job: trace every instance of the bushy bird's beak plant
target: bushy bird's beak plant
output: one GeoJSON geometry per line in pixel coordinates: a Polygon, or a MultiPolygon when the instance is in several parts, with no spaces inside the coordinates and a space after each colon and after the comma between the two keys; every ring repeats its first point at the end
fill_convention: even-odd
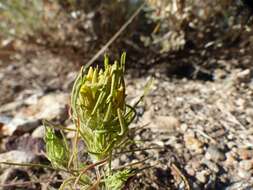
{"type": "Polygon", "coordinates": [[[124,77],[126,53],[122,53],[120,62],[116,61],[112,64],[109,64],[109,58],[105,56],[103,69],[96,67],[82,68],[75,81],[71,96],[71,116],[75,126],[75,138],[71,149],[62,131],[59,136],[55,133],[54,126],[48,122],[44,122],[46,129],[45,139],[46,145],[47,156],[54,168],[60,169],[68,172],[69,176],[62,184],[61,189],[90,189],[117,190],[122,188],[129,177],[134,175],[133,170],[127,169],[116,170],[111,168],[111,162],[113,158],[113,152],[118,148],[126,145],[123,143],[127,141],[127,136],[130,124],[136,116],[135,108],[136,104],[132,107],[126,103],[126,97],[124,77]],[[91,159],[92,163],[88,165],[80,161],[78,155],[78,140],[83,141],[86,147],[86,150],[91,159]],[[91,170],[95,171],[92,175],[91,170]]]}

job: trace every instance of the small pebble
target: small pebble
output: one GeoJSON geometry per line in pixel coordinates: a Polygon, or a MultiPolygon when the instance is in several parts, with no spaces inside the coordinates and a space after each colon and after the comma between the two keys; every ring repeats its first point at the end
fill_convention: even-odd
{"type": "Polygon", "coordinates": [[[219,168],[217,164],[209,160],[205,159],[203,159],[202,162],[204,164],[212,171],[215,171],[213,172],[218,173],[219,172],[219,168]]]}
{"type": "Polygon", "coordinates": [[[234,153],[229,152],[227,153],[226,154],[226,159],[224,163],[224,166],[227,167],[235,166],[238,162],[236,159],[236,157],[232,154],[234,153]]]}
{"type": "Polygon", "coordinates": [[[13,118],[8,124],[4,125],[2,130],[4,135],[9,136],[13,135],[16,132],[23,133],[28,132],[34,129],[39,125],[39,121],[38,119],[30,118],[25,118],[17,116],[13,118]]]}
{"type": "Polygon", "coordinates": [[[239,162],[239,167],[244,170],[247,171],[251,170],[253,167],[253,160],[243,160],[239,162]]]}
{"type": "Polygon", "coordinates": [[[226,144],[229,149],[233,149],[232,148],[237,146],[236,143],[237,142],[231,141],[227,142],[226,144]]]}
{"type": "MultiPolygon", "coordinates": [[[[17,150],[13,150],[5,153],[1,153],[0,156],[0,162],[13,162],[21,164],[22,163],[30,163],[35,159],[35,155],[30,152],[19,151],[17,150]]],[[[2,164],[0,164],[0,169],[4,169],[10,167],[10,166],[2,164]]]]}
{"type": "Polygon", "coordinates": [[[240,180],[240,181],[233,183],[226,188],[226,190],[251,190],[252,188],[252,183],[248,182],[243,181],[245,180],[240,180]]]}
{"type": "Polygon", "coordinates": [[[155,140],[154,142],[153,140],[153,143],[159,146],[163,147],[164,146],[164,142],[159,140],[155,140]]]}
{"type": "Polygon", "coordinates": [[[195,172],[193,168],[191,166],[187,165],[185,167],[185,171],[186,171],[188,175],[193,176],[195,176],[195,172]]]}
{"type": "Polygon", "coordinates": [[[69,95],[65,93],[50,93],[46,95],[45,95],[39,99],[38,100],[35,104],[29,106],[21,109],[19,113],[19,115],[25,118],[48,119],[47,120],[59,119],[61,121],[65,121],[68,117],[67,107],[69,99],[69,95]]]}
{"type": "Polygon", "coordinates": [[[251,77],[251,73],[250,69],[246,69],[246,70],[241,71],[236,74],[236,79],[240,82],[246,82],[250,81],[251,77]]]}
{"type": "Polygon", "coordinates": [[[188,164],[191,165],[192,168],[196,171],[198,171],[201,166],[201,158],[200,158],[196,156],[194,156],[189,162],[188,160],[188,164]]]}
{"type": "MultiPolygon", "coordinates": [[[[25,181],[29,181],[30,178],[27,172],[24,168],[7,168],[0,177],[1,184],[8,184],[13,182],[13,181],[17,182],[21,182],[21,183],[25,181]]],[[[19,189],[21,189],[17,187],[19,186],[10,186],[8,187],[4,187],[0,189],[2,190],[6,190],[19,189]]]]}
{"type": "Polygon", "coordinates": [[[170,137],[165,143],[165,145],[170,145],[174,146],[175,143],[176,145],[177,139],[175,136],[170,136],[170,137]]]}
{"type": "Polygon", "coordinates": [[[238,156],[239,154],[240,159],[245,160],[252,158],[253,158],[253,150],[245,149],[247,148],[241,148],[237,150],[238,156]]]}
{"type": "Polygon", "coordinates": [[[228,134],[227,138],[230,140],[233,140],[234,139],[234,135],[232,134],[228,134]]]}
{"type": "Polygon", "coordinates": [[[202,146],[203,148],[203,143],[201,141],[194,137],[190,136],[185,136],[184,139],[186,148],[188,148],[188,149],[196,152],[197,153],[202,153],[203,151],[202,146]]]}
{"type": "Polygon", "coordinates": [[[206,178],[207,172],[204,170],[196,173],[196,178],[199,182],[204,183],[206,183],[207,179],[207,176],[206,178]]]}
{"type": "Polygon", "coordinates": [[[247,179],[251,178],[252,175],[250,171],[246,171],[241,169],[238,170],[238,175],[240,178],[247,179]]]}
{"type": "Polygon", "coordinates": [[[120,159],[115,159],[111,162],[111,166],[114,167],[118,167],[120,164],[120,159]]]}
{"type": "Polygon", "coordinates": [[[186,132],[187,128],[188,130],[188,125],[184,123],[185,124],[181,124],[180,129],[183,131],[181,132],[186,132]]]}
{"type": "Polygon", "coordinates": [[[44,126],[40,126],[38,127],[34,130],[32,134],[32,138],[44,138],[45,134],[45,127],[44,126]]]}
{"type": "Polygon", "coordinates": [[[216,147],[212,145],[208,147],[206,151],[205,157],[207,158],[205,159],[212,160],[216,163],[220,161],[224,161],[225,160],[225,156],[223,152],[222,152],[216,147]]]}

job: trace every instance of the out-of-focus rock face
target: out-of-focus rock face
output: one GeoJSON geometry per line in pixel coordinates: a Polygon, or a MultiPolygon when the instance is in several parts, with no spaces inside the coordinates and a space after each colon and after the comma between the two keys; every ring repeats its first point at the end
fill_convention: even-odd
{"type": "Polygon", "coordinates": [[[35,128],[39,125],[39,120],[37,119],[32,119],[24,118],[17,116],[16,116],[9,122],[4,125],[3,126],[2,130],[2,134],[6,136],[11,135],[15,132],[18,132],[23,133],[28,132],[34,129],[35,128]]]}
{"type": "MultiPolygon", "coordinates": [[[[19,164],[30,163],[35,159],[35,155],[34,154],[30,152],[26,152],[17,150],[13,150],[5,153],[0,154],[0,162],[2,162],[17,163],[19,164]]],[[[6,168],[10,167],[10,165],[2,164],[0,163],[0,170],[6,169],[6,168]]]]}
{"type": "Polygon", "coordinates": [[[15,133],[20,133],[22,134],[31,131],[37,127],[41,124],[41,120],[45,119],[48,120],[56,120],[62,122],[66,120],[68,115],[67,109],[69,100],[69,95],[62,93],[51,93],[40,98],[36,98],[31,101],[31,98],[29,98],[23,102],[23,105],[17,111],[13,118],[12,117],[2,116],[0,122],[2,124],[1,133],[5,136],[11,135],[15,133]]]}
{"type": "Polygon", "coordinates": [[[20,111],[18,115],[29,118],[32,117],[32,118],[43,119],[51,120],[56,119],[65,120],[67,116],[67,107],[69,100],[69,95],[64,93],[58,93],[60,94],[55,93],[51,93],[51,94],[46,95],[41,98],[37,100],[37,102],[26,108],[24,108],[20,111]]]}
{"type": "MultiPolygon", "coordinates": [[[[0,183],[6,185],[6,186],[1,189],[4,190],[13,190],[22,188],[14,185],[10,185],[11,184],[13,184],[13,181],[17,182],[21,182],[22,185],[22,182],[26,182],[30,180],[30,178],[28,172],[23,169],[15,168],[9,168],[4,171],[4,172],[0,177],[0,183]],[[9,185],[7,185],[8,183],[9,185]]],[[[32,190],[33,189],[27,186],[25,187],[27,188],[23,187],[22,189],[32,190]]],[[[32,186],[32,184],[28,184],[31,186],[32,186]]]]}

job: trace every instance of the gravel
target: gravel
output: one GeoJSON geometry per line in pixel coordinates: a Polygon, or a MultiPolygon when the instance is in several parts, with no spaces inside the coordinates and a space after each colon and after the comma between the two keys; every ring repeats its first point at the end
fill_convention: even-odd
{"type": "MultiPolygon", "coordinates": [[[[183,189],[188,185],[197,190],[217,189],[234,190],[249,190],[253,185],[252,159],[253,155],[253,132],[252,128],[253,122],[253,103],[252,99],[253,91],[253,84],[250,78],[250,72],[245,69],[230,69],[230,73],[225,73],[225,77],[213,81],[184,78],[177,78],[170,75],[160,74],[155,68],[149,74],[154,76],[154,82],[151,90],[142,103],[137,107],[138,117],[131,126],[130,137],[136,141],[136,145],[130,145],[126,150],[133,150],[112,162],[114,167],[121,166],[148,158],[145,162],[138,165],[141,170],[131,181],[129,189],[157,189],[161,190],[174,189],[183,189]],[[135,134],[132,129],[136,130],[135,134]],[[139,150],[145,148],[147,150],[139,150]]],[[[32,118],[37,120],[52,119],[66,126],[71,126],[67,113],[67,107],[69,100],[68,91],[64,92],[64,88],[70,88],[72,80],[63,88],[64,79],[69,78],[73,80],[74,74],[62,74],[57,82],[56,65],[49,71],[44,62],[41,68],[38,59],[34,66],[36,71],[43,70],[43,78],[35,78],[39,77],[28,72],[24,73],[25,82],[19,81],[23,86],[27,86],[27,80],[31,80],[33,89],[39,84],[39,90],[21,91],[18,98],[10,98],[11,102],[0,107],[0,122],[6,125],[19,116],[28,121],[32,118]],[[49,84],[59,91],[53,91],[49,84]],[[45,84],[39,82],[45,80],[45,84]]],[[[34,154],[23,149],[33,144],[38,140],[38,147],[42,147],[43,128],[40,123],[17,135],[13,135],[2,138],[0,160],[23,163],[32,162],[34,158],[34,154]],[[8,150],[3,145],[7,141],[10,145],[8,150]]],[[[126,83],[129,102],[133,102],[142,94],[146,81],[145,75],[137,79],[127,74],[126,83]]],[[[19,76],[17,80],[22,78],[18,74],[22,73],[18,65],[15,74],[19,76]]],[[[7,165],[0,165],[2,171],[7,165]]],[[[214,60],[219,63],[227,60],[214,60]]],[[[4,127],[0,127],[1,135],[4,127]]],[[[165,64],[164,72],[168,69],[165,64]]],[[[60,64],[60,60],[55,61],[60,64]]],[[[42,60],[46,62],[44,57],[42,60]]]]}

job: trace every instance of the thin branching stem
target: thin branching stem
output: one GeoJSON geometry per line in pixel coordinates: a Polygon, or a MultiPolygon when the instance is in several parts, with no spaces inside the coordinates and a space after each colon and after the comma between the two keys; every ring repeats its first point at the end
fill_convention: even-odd
{"type": "Polygon", "coordinates": [[[107,162],[108,158],[104,159],[93,164],[91,164],[86,167],[81,171],[80,172],[80,173],[76,179],[74,183],[74,187],[75,189],[82,175],[86,173],[88,170],[92,169],[97,166],[103,164],[105,164],[107,162]]]}
{"type": "Polygon", "coordinates": [[[135,149],[124,151],[114,153],[114,155],[118,155],[123,154],[135,152],[148,150],[163,149],[165,148],[163,147],[151,147],[149,148],[135,149]]]}
{"type": "Polygon", "coordinates": [[[38,167],[50,169],[56,171],[60,171],[74,175],[76,174],[73,172],[77,172],[77,170],[68,170],[61,168],[55,168],[51,166],[42,164],[37,164],[27,163],[23,163],[7,162],[0,162],[0,164],[9,165],[17,166],[28,167],[38,167]]]}

